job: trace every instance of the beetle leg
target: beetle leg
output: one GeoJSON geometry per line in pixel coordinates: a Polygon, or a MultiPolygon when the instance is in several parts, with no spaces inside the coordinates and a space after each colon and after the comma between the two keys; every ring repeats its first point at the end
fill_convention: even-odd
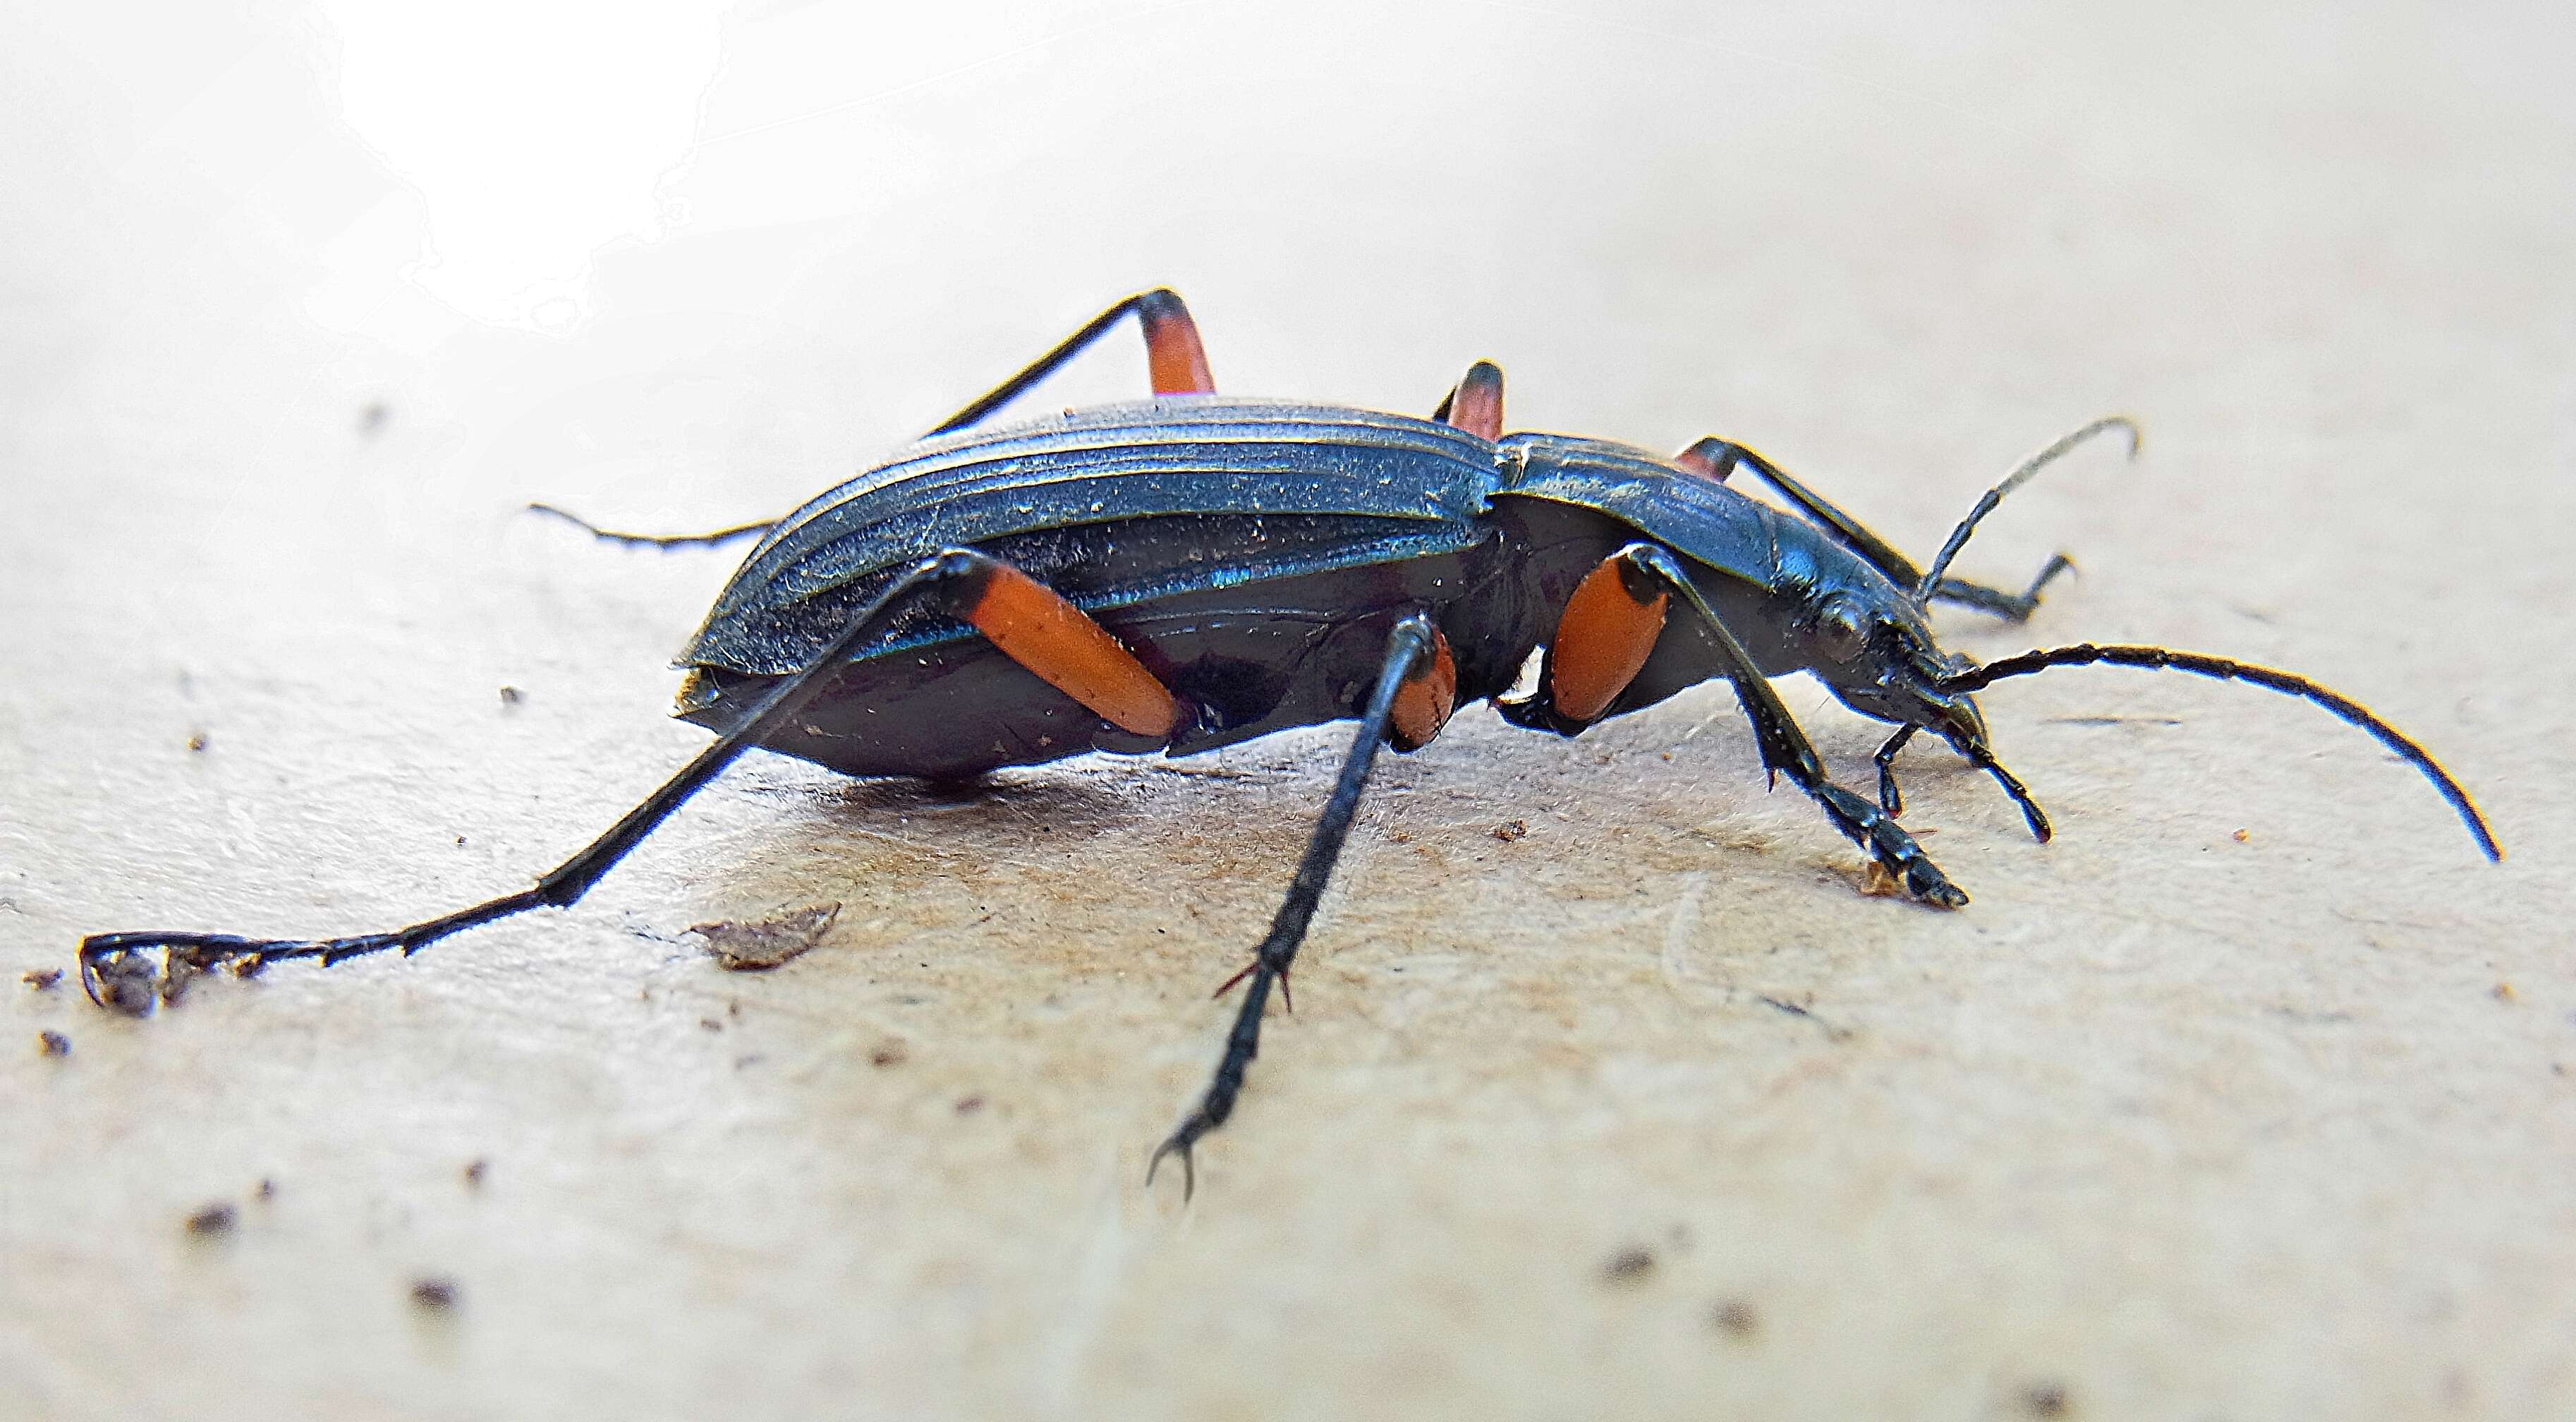
{"type": "Polygon", "coordinates": [[[1442,399],[1431,417],[1490,441],[1499,439],[1503,428],[1503,377],[1499,367],[1488,361],[1479,360],[1473,364],[1459,382],[1442,399]]]}
{"type": "Polygon", "coordinates": [[[1688,473],[1722,484],[1738,466],[1752,471],[1851,550],[1901,586],[1933,599],[1960,603],[2016,623],[2030,619],[2047,584],[2075,566],[2063,552],[2052,556],[2024,591],[2017,594],[1942,574],[1978,523],[2010,492],[2046,465],[2092,436],[2114,429],[2127,433],[2133,459],[2139,446],[2138,426],[2126,417],[2113,416],[2093,422],[2055,442],[2027,460],[1984,496],[1953,532],[1935,562],[1931,587],[1923,588],[1924,576],[1906,557],[1844,511],[1748,447],[1714,436],[1704,437],[1674,457],[1674,464],[1688,473]]]}
{"type": "Polygon", "coordinates": [[[1670,597],[1653,575],[1622,553],[1609,556],[1587,573],[1568,598],[1547,643],[1537,694],[1525,700],[1495,703],[1507,722],[1573,736],[1600,719],[1648,661],[1664,627],[1670,597]]]}
{"type": "Polygon", "coordinates": [[[1147,347],[1150,380],[1154,394],[1213,393],[1215,389],[1200,335],[1182,299],[1168,288],[1158,288],[1126,297],[1100,313],[1053,348],[928,432],[932,435],[946,434],[978,423],[1040,381],[1099,338],[1130,312],[1137,316],[1147,347]]]}
{"type": "Polygon", "coordinates": [[[321,940],[261,940],[236,935],[145,931],[90,935],[77,950],[82,979],[93,1000],[132,1013],[148,1011],[172,961],[202,968],[230,958],[250,963],[317,957],[326,965],[396,948],[406,957],[452,934],[534,908],[570,906],[677,809],[747,750],[794,720],[854,653],[918,598],[928,597],[985,633],[1004,653],[1108,720],[1140,734],[1166,735],[1180,723],[1186,710],[1123,646],[1060,596],[1007,564],[970,549],[948,549],[907,570],[853,617],[845,631],[801,670],[768,688],[753,711],[596,839],[540,878],[533,887],[393,931],[321,940]],[[158,948],[166,954],[162,974],[155,975],[138,955],[158,948]]]}
{"type": "Polygon", "coordinates": [[[1838,829],[1865,849],[1918,900],[1954,909],[1969,901],[1900,825],[1879,807],[1830,782],[1815,751],[1750,655],[1668,550],[1654,544],[1631,544],[1618,555],[1655,575],[1697,615],[1717,649],[1755,733],[1766,770],[1786,776],[1818,803],[1838,829]]]}
{"type": "MultiPolygon", "coordinates": [[[[1982,747],[1966,740],[1953,740],[1953,747],[1966,759],[1993,778],[2025,816],[2026,825],[2039,843],[2048,843],[2054,831],[2045,812],[2030,795],[2025,785],[1982,747]]],[[[1901,725],[1875,753],[1880,806],[1890,815],[1902,814],[1902,797],[1893,772],[1894,758],[1923,726],[1917,723],[1901,725]]]]}
{"type": "MultiPolygon", "coordinates": [[[[1851,550],[1902,587],[1912,590],[1922,579],[1911,561],[1864,525],[1752,449],[1711,435],[1696,442],[1673,459],[1684,471],[1721,484],[1738,468],[1748,468],[1851,550]]],[[[2023,594],[2015,594],[1947,576],[1938,579],[1931,597],[1970,606],[2010,621],[2027,621],[2047,584],[2074,565],[2063,553],[2054,556],[2023,594]]]]}
{"type": "Polygon", "coordinates": [[[1893,763],[1897,755],[1922,727],[1909,723],[1899,727],[1874,753],[1880,805],[1890,815],[1901,815],[1903,806],[1902,796],[1893,772],[1893,763]]]}
{"type": "Polygon", "coordinates": [[[1352,745],[1285,898],[1244,975],[1248,985],[1220,1061],[1200,1101],[1149,1159],[1148,1186],[1163,1157],[1178,1154],[1183,1168],[1185,1201],[1195,1190],[1194,1144],[1229,1118],[1257,1049],[1266,1000],[1274,983],[1285,993],[1287,974],[1348,835],[1359,798],[1382,745],[1388,742],[1405,688],[1428,674],[1438,659],[1440,636],[1427,617],[1415,612],[1398,622],[1391,633],[1388,651],[1352,745]]]}
{"type": "Polygon", "coordinates": [[[1524,702],[1497,704],[1502,716],[1516,724],[1574,735],[1606,709],[1645,663],[1661,630],[1668,597],[1677,597],[1703,624],[1755,732],[1764,767],[1774,777],[1785,775],[1819,804],[1836,827],[1865,849],[1919,900],[1953,908],[1968,901],[1887,811],[1830,782],[1813,748],[1752,658],[1670,553],[1658,545],[1636,542],[1603,560],[1571,596],[1543,668],[1540,693],[1524,702]]]}
{"type": "Polygon", "coordinates": [[[1722,483],[1739,467],[1750,470],[1851,550],[1903,588],[1911,589],[1920,581],[1921,573],[1904,555],[1856,520],[1751,448],[1713,435],[1698,440],[1674,458],[1675,465],[1702,478],[1722,483]]]}

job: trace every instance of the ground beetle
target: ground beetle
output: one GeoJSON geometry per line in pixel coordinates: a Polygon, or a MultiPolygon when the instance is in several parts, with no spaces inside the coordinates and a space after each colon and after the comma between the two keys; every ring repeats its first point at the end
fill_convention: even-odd
{"type": "Polygon", "coordinates": [[[1916,901],[1955,909],[1967,899],[1897,822],[1896,752],[1926,729],[1996,780],[2043,842],[2051,826],[2019,781],[1995,760],[1973,693],[1998,680],[2060,666],[2106,663],[2240,680],[2305,699],[2365,730],[2432,780],[2491,860],[2501,851],[2469,797],[2419,746],[2354,702],[2300,677],[2231,660],[2153,647],[2072,645],[1980,665],[1937,648],[1926,614],[1937,599],[2024,621],[2066,559],[2056,558],[2018,595],[1947,577],[1950,560],[2005,493],[2085,438],[2137,428],[2123,417],[2100,420],[2040,451],[1982,498],[1924,570],[1749,447],[1710,437],[1668,460],[1622,444],[1502,429],[1502,375],[1478,362],[1427,420],[1349,408],[1216,397],[1198,332],[1177,294],[1157,289],[1122,300],[912,447],[776,522],[681,541],[765,532],[684,653],[679,715],[718,732],[719,739],[603,835],[525,890],[391,932],[319,941],[134,931],[85,938],[78,958],[93,999],[146,1011],[172,967],[414,951],[450,934],[534,907],[570,905],[683,802],[754,745],[856,775],[950,779],[1099,750],[1189,754],[1292,727],[1357,717],[1360,728],[1271,929],[1240,974],[1245,997],[1209,1087],[1148,1164],[1177,1153],[1192,1188],[1192,1146],[1233,1111],[1274,985],[1281,993],[1381,745],[1414,750],[1436,737],[1458,700],[1490,699],[1512,724],[1568,735],[1719,676],[1732,682],[1772,780],[1785,775],[1916,901]],[[997,430],[973,428],[1130,314],[1142,328],[1156,400],[1081,410],[997,430]],[[1878,803],[1835,785],[1766,677],[1810,671],[1850,708],[1898,727],[1877,753],[1878,803]],[[1746,470],[1795,506],[1789,513],[1729,487],[1746,470]],[[1529,657],[1545,649],[1533,691],[1510,697],[1529,657]]]}

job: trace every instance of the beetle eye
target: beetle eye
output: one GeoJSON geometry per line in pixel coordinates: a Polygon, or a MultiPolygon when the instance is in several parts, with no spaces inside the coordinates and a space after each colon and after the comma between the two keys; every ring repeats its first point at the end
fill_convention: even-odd
{"type": "Polygon", "coordinates": [[[1859,655],[1867,644],[1867,628],[1858,609],[1847,599],[1837,596],[1826,600],[1816,616],[1815,634],[1819,650],[1834,662],[1848,662],[1859,655]]]}

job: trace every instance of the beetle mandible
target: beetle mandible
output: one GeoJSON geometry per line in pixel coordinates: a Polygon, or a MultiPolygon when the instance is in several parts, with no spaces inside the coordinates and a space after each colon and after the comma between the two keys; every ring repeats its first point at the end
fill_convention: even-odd
{"type": "Polygon", "coordinates": [[[1927,610],[1947,600],[2022,622],[2068,560],[2059,555],[2019,594],[1946,575],[1975,526],[2015,486],[2086,438],[2138,428],[2121,416],[2096,421],[2040,451],[1982,497],[1924,569],[1751,448],[1712,436],[1668,459],[1612,442],[1503,430],[1501,371],[1475,363],[1428,420],[1335,406],[1218,398],[1196,326],[1176,293],[1158,288],[1120,301],[902,453],[770,524],[664,543],[764,533],[683,654],[679,715],[720,734],[665,785],[531,887],[393,931],[313,941],[154,931],[90,935],[77,955],[92,1000],[144,1012],[166,987],[171,966],[402,953],[523,910],[567,906],[744,751],[759,746],[855,775],[954,778],[1095,751],[1192,754],[1292,727],[1357,718],[1358,731],[1270,930],[1234,979],[1244,997],[1209,1086],[1147,1164],[1176,1154],[1194,1190],[1193,1146],[1234,1111],[1274,987],[1281,994],[1382,745],[1412,751],[1434,739],[1460,700],[1490,700],[1509,723],[1568,736],[1720,676],[1732,683],[1772,781],[1785,776],[1917,902],[1957,909],[1968,899],[1900,824],[1895,755],[1926,730],[1996,781],[2044,842],[2051,824],[2022,784],[1997,761],[1974,693],[2004,678],[2096,662],[2242,681],[2304,699],[2365,730],[2431,780],[2491,860],[2502,851],[2463,789],[2414,742],[2352,700],[2296,675],[2213,656],[2145,646],[2066,645],[1979,665],[1937,647],[1927,610]],[[984,420],[1132,314],[1142,329],[1155,398],[986,430],[984,420]],[[1803,669],[1854,710],[1897,727],[1876,754],[1876,802],[1836,784],[1766,678],[1803,669]],[[1788,512],[1730,487],[1748,471],[1794,506],[1788,512]],[[1534,690],[1511,697],[1528,659],[1544,652],[1534,690]]]}

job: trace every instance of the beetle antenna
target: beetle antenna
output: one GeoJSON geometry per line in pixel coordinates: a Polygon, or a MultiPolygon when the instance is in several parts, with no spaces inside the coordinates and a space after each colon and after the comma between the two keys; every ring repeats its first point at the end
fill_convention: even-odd
{"type": "Polygon", "coordinates": [[[2486,821],[2459,784],[2420,745],[2358,703],[2307,678],[2279,670],[2208,655],[2151,646],[2078,644],[2059,648],[2031,651],[1942,677],[1935,684],[1946,694],[1978,691],[1999,680],[2059,667],[2105,664],[2147,669],[2172,669],[2221,680],[2240,681],[2308,701],[2368,733],[2423,774],[2453,808],[2488,859],[2499,862],[2504,855],[2486,821]]]}
{"type": "Polygon", "coordinates": [[[653,546],[667,549],[688,546],[715,546],[756,534],[764,534],[775,527],[775,521],[748,523],[706,533],[667,535],[642,534],[605,529],[564,509],[545,503],[531,502],[524,511],[547,515],[577,527],[599,540],[633,546],[653,546]]]}
{"type": "MultiPolygon", "coordinates": [[[[1957,525],[1913,591],[1917,603],[1926,602],[1940,582],[1944,573],[1983,518],[1992,512],[2004,497],[2049,464],[2098,434],[2115,429],[2126,432],[2129,441],[2128,456],[2134,462],[2142,443],[2142,430],[2130,416],[2114,415],[2098,419],[2062,437],[2027,458],[2003,480],[1983,494],[1967,516],[1957,525]]],[[[2053,561],[2048,573],[2041,574],[2043,583],[2064,564],[2062,558],[2053,561]]]]}

